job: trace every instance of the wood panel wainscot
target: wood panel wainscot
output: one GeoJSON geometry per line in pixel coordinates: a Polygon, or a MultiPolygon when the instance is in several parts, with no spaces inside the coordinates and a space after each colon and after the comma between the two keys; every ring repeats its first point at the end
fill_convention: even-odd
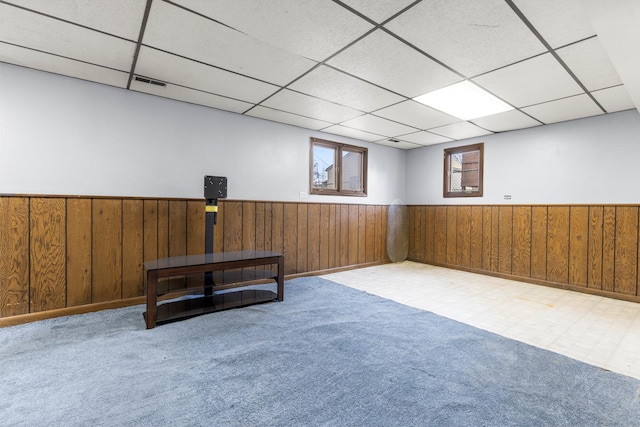
{"type": "Polygon", "coordinates": [[[599,295],[631,301],[640,302],[640,290],[638,280],[638,268],[640,264],[639,205],[516,205],[466,206],[450,205],[409,206],[410,236],[409,259],[415,261],[599,295]]]}
{"type": "MultiPolygon", "coordinates": [[[[58,316],[144,303],[144,262],[171,256],[192,255],[204,253],[205,217],[205,199],[184,199],[72,196],[0,195],[0,327],[58,316]]],[[[250,250],[279,252],[285,254],[285,273],[288,278],[384,263],[388,261],[386,250],[387,205],[367,205],[280,202],[274,201],[240,201],[224,199],[219,201],[218,221],[214,233],[214,252],[250,250]]],[[[188,277],[183,279],[185,290],[202,277],[188,277]]]]}

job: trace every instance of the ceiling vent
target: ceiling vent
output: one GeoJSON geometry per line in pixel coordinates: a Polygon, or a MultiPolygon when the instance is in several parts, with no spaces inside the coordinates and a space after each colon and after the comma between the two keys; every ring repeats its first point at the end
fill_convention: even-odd
{"type": "Polygon", "coordinates": [[[394,143],[398,143],[401,142],[397,139],[393,138],[389,138],[388,141],[394,143]]]}
{"type": "Polygon", "coordinates": [[[139,76],[135,76],[135,80],[144,83],[162,87],[166,87],[168,85],[164,82],[145,77],[139,76]]]}

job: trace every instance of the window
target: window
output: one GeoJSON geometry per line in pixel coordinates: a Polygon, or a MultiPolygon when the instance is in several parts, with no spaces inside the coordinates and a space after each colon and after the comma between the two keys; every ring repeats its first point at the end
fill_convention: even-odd
{"type": "Polygon", "coordinates": [[[476,144],[446,149],[444,151],[444,197],[483,197],[483,143],[476,144]]]}
{"type": "Polygon", "coordinates": [[[311,138],[310,172],[311,194],[319,194],[353,196],[366,196],[367,182],[367,148],[352,146],[315,138],[311,138]]]}

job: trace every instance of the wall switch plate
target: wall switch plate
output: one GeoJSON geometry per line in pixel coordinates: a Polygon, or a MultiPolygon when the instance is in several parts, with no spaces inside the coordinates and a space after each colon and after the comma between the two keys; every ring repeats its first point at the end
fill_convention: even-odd
{"type": "Polygon", "coordinates": [[[307,193],[305,192],[300,192],[299,195],[302,199],[303,198],[307,197],[307,193]]]}
{"type": "Polygon", "coordinates": [[[511,195],[504,195],[504,200],[511,200],[511,195]]]}

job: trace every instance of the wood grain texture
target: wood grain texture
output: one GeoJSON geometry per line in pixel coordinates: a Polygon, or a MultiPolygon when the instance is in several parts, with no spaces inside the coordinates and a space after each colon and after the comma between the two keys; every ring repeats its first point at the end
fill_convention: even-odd
{"type": "Polygon", "coordinates": [[[359,209],[358,205],[349,205],[348,209],[349,213],[348,228],[349,226],[349,261],[348,265],[356,265],[358,262],[359,236],[359,209]]]}
{"type": "Polygon", "coordinates": [[[456,263],[463,267],[470,267],[471,261],[471,206],[458,206],[457,211],[456,240],[456,263]]]}
{"type": "Polygon", "coordinates": [[[446,206],[435,206],[435,238],[434,257],[434,261],[439,264],[444,264],[447,260],[447,210],[446,206]]]}
{"type": "Polygon", "coordinates": [[[339,205],[339,213],[340,217],[338,223],[340,228],[339,233],[339,261],[338,265],[340,267],[349,265],[349,253],[350,247],[349,243],[350,239],[349,216],[349,205],[339,205]]]}
{"type": "Polygon", "coordinates": [[[530,206],[513,206],[513,231],[512,254],[512,274],[523,277],[530,277],[531,273],[531,226],[532,211],[530,206]]]}
{"type": "Polygon", "coordinates": [[[616,210],[616,230],[615,253],[615,267],[614,292],[629,295],[637,295],[637,289],[638,246],[638,207],[624,206],[618,206],[616,210]]]}
{"type": "Polygon", "coordinates": [[[492,213],[493,211],[491,206],[483,206],[483,222],[482,231],[483,235],[482,240],[482,266],[483,270],[487,271],[491,271],[492,253],[492,249],[493,245],[492,240],[493,235],[492,230],[492,213]]]}
{"type": "Polygon", "coordinates": [[[616,224],[616,206],[605,206],[603,210],[603,245],[602,249],[603,253],[602,270],[602,290],[613,292],[615,285],[614,277],[615,271],[615,246],[616,224]]]}
{"type": "Polygon", "coordinates": [[[256,202],[255,205],[255,246],[254,246],[256,250],[265,251],[265,203],[260,202],[256,202]]]}
{"type": "Polygon", "coordinates": [[[284,203],[283,236],[283,251],[285,259],[285,274],[292,274],[297,272],[297,257],[298,219],[298,208],[297,204],[291,203],[284,203]]]}
{"type": "Polygon", "coordinates": [[[298,216],[297,229],[297,255],[296,272],[306,272],[308,265],[308,255],[307,246],[309,242],[308,239],[308,231],[309,227],[308,222],[308,204],[298,204],[297,207],[298,216]]]}
{"type": "MultiPolygon", "coordinates": [[[[332,205],[328,204],[320,204],[319,223],[319,269],[324,270],[329,268],[330,263],[329,252],[330,244],[335,241],[335,224],[332,228],[332,220],[331,215],[332,205]],[[331,234],[333,229],[333,237],[331,234]]],[[[335,247],[333,251],[335,255],[335,247]]]]}
{"type": "Polygon", "coordinates": [[[226,201],[224,206],[225,210],[225,223],[222,231],[224,236],[223,246],[225,252],[241,251],[243,242],[243,206],[242,202],[234,201],[226,201]]]}
{"type": "Polygon", "coordinates": [[[500,253],[500,236],[499,232],[500,216],[500,206],[491,206],[491,261],[490,265],[491,271],[499,271],[500,253]]]}
{"type": "MultiPolygon", "coordinates": [[[[187,255],[193,255],[205,253],[206,214],[205,209],[205,201],[188,200],[187,203],[187,218],[186,231],[187,255]]],[[[187,283],[189,287],[196,286],[204,286],[204,275],[194,275],[187,277],[187,283]]],[[[215,240],[215,234],[219,229],[217,225],[214,225],[214,242],[215,240]]]]}
{"type": "Polygon", "coordinates": [[[25,197],[0,197],[0,248],[0,316],[4,317],[17,315],[29,313],[29,250],[29,199],[25,197]]]}
{"type": "Polygon", "coordinates": [[[144,261],[151,261],[159,258],[158,255],[158,204],[157,200],[143,200],[143,220],[144,236],[143,241],[144,261]]]}
{"type": "Polygon", "coordinates": [[[407,215],[409,231],[410,232],[408,240],[408,257],[414,259],[418,259],[417,244],[418,239],[416,218],[417,216],[417,206],[409,206],[408,208],[407,215]]]}
{"type": "Polygon", "coordinates": [[[367,205],[358,205],[358,252],[357,263],[362,264],[366,262],[366,211],[367,205]]]}
{"type": "Polygon", "coordinates": [[[186,201],[182,200],[171,200],[169,203],[169,257],[186,255],[187,251],[187,243],[186,239],[187,231],[187,209],[186,201]]]}
{"type": "Polygon", "coordinates": [[[449,265],[456,265],[457,245],[457,216],[458,206],[446,206],[446,213],[447,217],[446,222],[446,263],[449,265]]]}
{"type": "Polygon", "coordinates": [[[66,229],[67,251],[66,268],[67,272],[66,307],[72,307],[91,303],[91,285],[92,231],[92,203],[90,199],[70,198],[67,202],[66,229]]]}
{"type": "Polygon", "coordinates": [[[335,204],[329,204],[328,207],[328,244],[327,253],[328,259],[327,268],[334,268],[338,265],[337,262],[337,255],[339,248],[337,243],[338,241],[338,216],[339,212],[335,204]]]}
{"type": "Polygon", "coordinates": [[[307,207],[307,240],[306,244],[307,252],[307,262],[306,271],[318,271],[320,268],[320,249],[321,245],[320,232],[321,210],[319,204],[309,204],[307,207]]]}
{"type": "Polygon", "coordinates": [[[30,206],[30,312],[37,312],[62,308],[66,307],[66,204],[63,198],[32,198],[30,206]]]}
{"type": "Polygon", "coordinates": [[[122,251],[123,255],[122,276],[122,298],[129,298],[144,295],[143,259],[144,255],[143,246],[144,227],[143,210],[143,204],[142,200],[131,200],[127,199],[122,201],[122,251]]]}
{"type": "Polygon", "coordinates": [[[157,254],[158,258],[162,258],[169,257],[169,200],[158,200],[157,213],[157,234],[158,238],[157,245],[157,254]]]}
{"type": "Polygon", "coordinates": [[[414,250],[414,256],[416,259],[425,260],[425,251],[426,243],[424,239],[425,229],[425,206],[415,206],[410,210],[414,211],[414,215],[415,227],[413,232],[413,236],[410,235],[409,241],[413,240],[414,250]]]}
{"type": "Polygon", "coordinates": [[[425,237],[425,262],[434,262],[435,240],[435,208],[432,206],[427,206],[425,212],[425,225],[426,223],[424,239],[425,237]]]}
{"type": "Polygon", "coordinates": [[[469,267],[476,269],[482,269],[483,253],[483,206],[471,206],[470,231],[469,229],[470,237],[470,254],[469,267]]]}
{"type": "Polygon", "coordinates": [[[365,206],[365,232],[366,236],[365,241],[366,242],[365,249],[365,262],[372,262],[376,260],[376,255],[377,239],[376,235],[377,221],[377,206],[365,206]]]}
{"type": "Polygon", "coordinates": [[[92,225],[93,240],[92,245],[92,279],[93,283],[92,290],[92,303],[117,300],[122,298],[122,200],[114,199],[94,199],[92,213],[93,218],[92,225]]]}
{"type": "MultiPolygon", "coordinates": [[[[241,215],[242,219],[241,242],[241,250],[256,250],[256,202],[242,202],[242,210],[241,215]]],[[[254,266],[253,270],[255,270],[254,266]]]]}
{"type": "Polygon", "coordinates": [[[512,254],[513,232],[513,206],[500,206],[499,211],[498,228],[499,226],[498,235],[499,240],[498,249],[498,271],[507,274],[511,274],[512,266],[512,254]]]}
{"type": "MultiPolygon", "coordinates": [[[[220,201],[219,199],[218,204],[218,210],[217,214],[216,223],[214,226],[214,253],[223,252],[225,251],[224,246],[224,239],[225,219],[226,215],[225,211],[226,209],[225,205],[224,200],[220,201]]],[[[203,239],[204,242],[204,236],[203,239]]]]}
{"type": "Polygon", "coordinates": [[[569,284],[586,287],[588,279],[588,264],[589,208],[586,206],[572,206],[570,209],[569,254],[569,284]]]}
{"type": "Polygon", "coordinates": [[[604,211],[602,206],[589,206],[589,225],[588,248],[588,263],[587,267],[588,283],[588,287],[594,289],[602,289],[603,236],[604,211]]]}
{"type": "Polygon", "coordinates": [[[271,233],[272,251],[280,253],[284,253],[284,207],[283,203],[272,203],[271,226],[271,233]]]}
{"type": "Polygon", "coordinates": [[[532,209],[532,224],[531,247],[531,277],[540,280],[546,280],[547,274],[547,234],[548,212],[546,206],[534,206],[532,209]]]}
{"type": "Polygon", "coordinates": [[[565,206],[550,206],[548,209],[548,214],[547,251],[547,280],[558,283],[568,283],[569,267],[569,207],[565,206]]]}

